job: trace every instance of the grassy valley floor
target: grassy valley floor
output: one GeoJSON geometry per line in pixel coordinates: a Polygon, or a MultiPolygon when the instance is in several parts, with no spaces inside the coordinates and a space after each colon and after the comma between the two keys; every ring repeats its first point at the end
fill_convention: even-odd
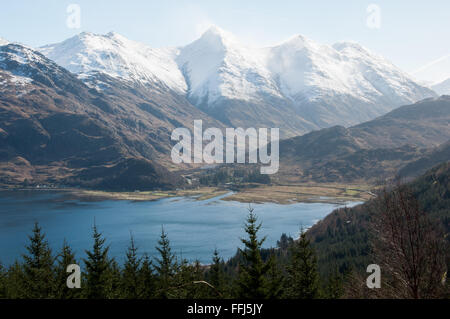
{"type": "MultiPolygon", "coordinates": [[[[38,189],[44,191],[57,191],[66,193],[65,199],[79,199],[85,201],[118,200],[143,201],[151,201],[165,198],[180,197],[192,197],[198,200],[204,200],[219,196],[227,195],[222,200],[243,202],[246,203],[266,203],[289,204],[301,202],[311,202],[340,203],[350,201],[365,201],[374,196],[371,191],[375,188],[370,185],[357,184],[309,183],[303,184],[281,185],[262,185],[254,184],[250,187],[244,186],[237,190],[226,187],[201,187],[190,189],[183,189],[160,191],[113,192],[109,191],[65,188],[65,189],[52,188],[38,189]]],[[[13,188],[16,190],[25,190],[20,188],[13,188]]],[[[30,190],[39,190],[35,188],[30,190]]]]}
{"type": "Polygon", "coordinates": [[[262,186],[244,189],[229,196],[223,199],[233,201],[258,203],[271,202],[282,204],[287,204],[299,202],[332,202],[359,201],[365,201],[369,199],[373,196],[371,192],[372,187],[369,185],[355,185],[333,184],[298,184],[294,185],[280,185],[262,186]]]}

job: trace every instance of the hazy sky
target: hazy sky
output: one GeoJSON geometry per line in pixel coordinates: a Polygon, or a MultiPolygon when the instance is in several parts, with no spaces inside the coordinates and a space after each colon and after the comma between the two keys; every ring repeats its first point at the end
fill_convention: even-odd
{"type": "Polygon", "coordinates": [[[348,0],[344,1],[298,0],[287,1],[245,0],[207,1],[161,0],[157,1],[141,0],[112,1],[100,0],[91,1],[77,0],[68,1],[58,0],[7,0],[2,0],[0,12],[0,36],[8,40],[21,42],[35,47],[45,44],[61,41],[82,31],[101,33],[115,31],[131,39],[146,43],[154,47],[183,45],[197,38],[209,25],[214,24],[235,34],[242,42],[257,46],[273,45],[295,34],[302,34],[319,42],[331,44],[338,41],[353,40],[384,56],[406,71],[413,71],[434,60],[450,54],[450,0],[408,1],[397,0],[381,1],[348,0]],[[68,17],[67,8],[69,4],[78,4],[81,10],[81,29],[70,29],[66,23],[68,17]],[[376,24],[375,12],[371,4],[377,5],[380,10],[379,28],[373,28],[376,24]],[[367,24],[369,15],[371,23],[367,24]]]}

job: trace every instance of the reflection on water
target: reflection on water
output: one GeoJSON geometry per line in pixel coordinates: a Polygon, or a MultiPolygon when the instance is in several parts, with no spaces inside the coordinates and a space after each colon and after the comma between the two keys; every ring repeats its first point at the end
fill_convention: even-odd
{"type": "MultiPolygon", "coordinates": [[[[209,263],[213,251],[216,247],[223,258],[227,258],[232,256],[241,245],[239,238],[244,236],[243,227],[247,213],[248,204],[219,200],[225,195],[201,201],[190,198],[175,198],[144,202],[116,201],[85,202],[66,198],[62,193],[47,191],[37,191],[15,192],[0,192],[0,262],[7,265],[12,263],[24,253],[27,239],[35,221],[39,222],[46,234],[51,247],[58,251],[65,238],[77,254],[78,259],[86,257],[84,250],[92,246],[91,232],[94,219],[99,229],[105,236],[109,245],[111,254],[121,263],[132,231],[141,254],[145,252],[152,256],[156,253],[155,246],[161,232],[162,225],[169,236],[174,252],[190,260],[198,259],[203,263],[209,263]]],[[[274,246],[283,232],[296,237],[300,226],[308,227],[331,212],[338,205],[325,203],[299,203],[284,205],[266,203],[252,205],[262,224],[261,236],[267,235],[265,246],[274,246]]],[[[357,203],[348,203],[351,206],[357,203]]]]}

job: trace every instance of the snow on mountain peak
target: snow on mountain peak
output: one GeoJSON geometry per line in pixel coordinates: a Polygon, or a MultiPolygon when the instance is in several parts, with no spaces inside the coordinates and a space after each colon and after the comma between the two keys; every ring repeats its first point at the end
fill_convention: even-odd
{"type": "Polygon", "coordinates": [[[280,96],[275,83],[271,78],[270,73],[265,66],[265,59],[262,51],[245,47],[231,34],[213,25],[199,39],[184,47],[180,48],[179,54],[176,59],[179,66],[183,71],[189,85],[189,97],[196,99],[198,103],[212,103],[222,97],[241,100],[258,100],[261,93],[280,96]]]}
{"type": "Polygon", "coordinates": [[[6,40],[0,37],[0,46],[3,45],[7,45],[9,42],[6,40]]]}
{"type": "Polygon", "coordinates": [[[10,82],[20,85],[24,85],[32,82],[33,74],[34,74],[42,69],[57,68],[55,63],[46,59],[43,55],[28,47],[15,43],[7,43],[0,47],[0,70],[8,74],[10,82]]]}
{"type": "Polygon", "coordinates": [[[81,77],[87,77],[91,72],[96,71],[101,72],[113,77],[117,77],[137,83],[145,85],[156,83],[162,83],[172,89],[180,93],[185,93],[187,88],[184,78],[173,58],[174,51],[170,49],[153,49],[143,44],[130,40],[115,32],[111,32],[105,35],[100,35],[87,32],[83,32],[60,43],[45,46],[40,48],[41,52],[70,71],[77,74],[81,77]]]}
{"type": "MultiPolygon", "coordinates": [[[[20,44],[14,43],[7,43],[6,46],[2,47],[0,51],[0,61],[14,62],[15,67],[24,67],[35,64],[46,64],[45,58],[43,55],[28,47],[20,44]]],[[[50,63],[54,64],[53,62],[50,63]]]]}
{"type": "Polygon", "coordinates": [[[233,34],[230,33],[216,26],[212,26],[204,32],[200,38],[199,41],[207,42],[211,45],[215,45],[224,48],[228,47],[226,46],[238,45],[238,41],[233,34]]]}
{"type": "Polygon", "coordinates": [[[333,96],[337,94],[351,96],[369,103],[377,103],[378,100],[386,98],[394,104],[412,102],[416,101],[418,87],[407,75],[381,56],[373,53],[356,42],[340,42],[331,46],[319,43],[302,36],[295,36],[289,40],[271,49],[268,64],[272,73],[278,76],[282,92],[287,96],[295,100],[307,100],[311,101],[326,96],[333,96]]]}
{"type": "Polygon", "coordinates": [[[354,41],[341,41],[343,42],[338,42],[332,45],[332,47],[338,51],[343,51],[347,49],[352,49],[362,51],[369,51],[360,44],[354,41]]]}
{"type": "Polygon", "coordinates": [[[348,71],[342,64],[340,53],[330,46],[318,43],[302,35],[296,35],[290,39],[270,49],[268,61],[268,68],[279,80],[282,91],[284,95],[293,99],[312,99],[316,96],[318,91],[330,91],[345,92],[349,91],[350,84],[346,83],[348,71]]]}
{"type": "Polygon", "coordinates": [[[398,105],[416,101],[431,92],[412,81],[410,77],[382,57],[373,53],[355,42],[342,42],[331,45],[321,44],[301,35],[297,35],[278,45],[262,49],[245,47],[230,33],[213,25],[195,41],[183,47],[168,49],[153,49],[143,44],[130,40],[114,32],[103,35],[84,32],[63,42],[42,47],[41,51],[51,59],[81,77],[88,77],[91,72],[98,71],[116,77],[146,85],[161,83],[182,94],[186,94],[196,105],[211,105],[223,99],[250,101],[261,101],[269,96],[294,101],[313,101],[338,96],[350,96],[358,100],[373,104],[398,105]]]}
{"type": "Polygon", "coordinates": [[[319,44],[303,35],[299,34],[296,34],[285,41],[279,44],[274,46],[275,47],[283,46],[285,47],[289,47],[287,46],[294,48],[298,50],[305,48],[312,47],[320,45],[319,44]]]}

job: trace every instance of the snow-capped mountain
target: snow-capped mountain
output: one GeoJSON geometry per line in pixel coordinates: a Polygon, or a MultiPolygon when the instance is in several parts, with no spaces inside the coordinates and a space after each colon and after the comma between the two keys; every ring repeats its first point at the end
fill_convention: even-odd
{"type": "Polygon", "coordinates": [[[132,180],[132,189],[161,188],[164,184],[181,180],[161,165],[170,166],[171,143],[170,138],[172,130],[176,127],[190,127],[195,119],[203,119],[206,126],[221,127],[217,122],[189,103],[186,98],[171,90],[154,87],[135,86],[130,82],[99,73],[92,74],[91,78],[99,77],[107,85],[100,91],[91,88],[75,74],[62,67],[35,50],[16,43],[0,46],[0,167],[0,181],[11,183],[21,183],[26,179],[34,184],[55,183],[92,186],[92,181],[98,185],[104,183],[122,188],[132,180]]]}
{"type": "Polygon", "coordinates": [[[261,94],[283,97],[279,90],[267,67],[265,52],[261,50],[253,49],[243,46],[235,39],[233,35],[216,27],[211,27],[196,41],[180,49],[176,60],[185,77],[189,87],[189,94],[191,98],[198,99],[200,103],[211,104],[220,98],[233,99],[247,101],[260,99],[261,94]]]}
{"type": "Polygon", "coordinates": [[[418,100],[430,94],[425,88],[419,86],[410,79],[408,75],[383,58],[355,43],[347,42],[330,46],[317,43],[312,40],[299,35],[275,47],[256,49],[247,48],[235,40],[232,35],[216,27],[212,27],[198,40],[180,50],[177,61],[182,69],[189,84],[191,96],[197,98],[207,97],[210,105],[220,97],[245,100],[257,99],[262,94],[302,101],[310,101],[319,99],[324,96],[332,96],[338,94],[348,95],[375,104],[381,100],[392,105],[399,105],[418,100]]]}
{"type": "Polygon", "coordinates": [[[0,37],[0,46],[3,45],[5,45],[9,43],[8,41],[0,37]]]}
{"type": "Polygon", "coordinates": [[[100,35],[84,32],[61,43],[44,46],[40,49],[42,53],[70,71],[79,75],[80,78],[87,78],[92,71],[97,71],[102,72],[110,76],[123,79],[141,84],[147,85],[163,83],[171,89],[180,93],[185,93],[187,88],[185,80],[174,59],[175,50],[171,49],[153,49],[143,44],[129,40],[119,34],[112,32],[105,35],[100,35]]]}
{"type": "Polygon", "coordinates": [[[59,77],[61,74],[61,70],[69,74],[71,74],[59,66],[54,62],[46,58],[45,56],[29,47],[14,43],[7,43],[0,48],[0,71],[9,78],[9,82],[24,85],[33,81],[42,82],[46,84],[51,84],[55,81],[59,81],[59,77]],[[50,78],[48,74],[55,74],[58,78],[50,78]]]}
{"type": "Polygon", "coordinates": [[[116,78],[147,85],[161,84],[186,97],[195,105],[225,123],[248,126],[263,125],[279,125],[282,130],[285,125],[294,134],[338,124],[349,125],[372,119],[401,105],[412,103],[427,97],[436,96],[433,91],[416,83],[406,74],[382,57],[373,53],[359,45],[351,42],[338,43],[332,46],[321,44],[300,35],[276,46],[264,48],[249,48],[242,44],[231,34],[216,27],[211,27],[199,39],[188,45],[176,48],[154,49],[114,33],[103,35],[83,33],[58,44],[49,45],[41,48],[41,52],[54,61],[86,80],[94,70],[116,78]]]}
{"type": "Polygon", "coordinates": [[[332,46],[320,44],[302,36],[296,36],[290,40],[272,49],[268,64],[271,71],[279,80],[283,93],[290,98],[310,101],[319,99],[323,96],[344,95],[352,96],[365,102],[376,103],[381,99],[389,100],[393,104],[399,104],[419,99],[423,97],[419,87],[400,70],[380,56],[374,54],[356,43],[348,42],[338,43],[332,46]]]}
{"type": "Polygon", "coordinates": [[[432,89],[440,95],[450,95],[450,77],[449,79],[445,80],[444,81],[439,83],[432,86],[432,89]]]}

